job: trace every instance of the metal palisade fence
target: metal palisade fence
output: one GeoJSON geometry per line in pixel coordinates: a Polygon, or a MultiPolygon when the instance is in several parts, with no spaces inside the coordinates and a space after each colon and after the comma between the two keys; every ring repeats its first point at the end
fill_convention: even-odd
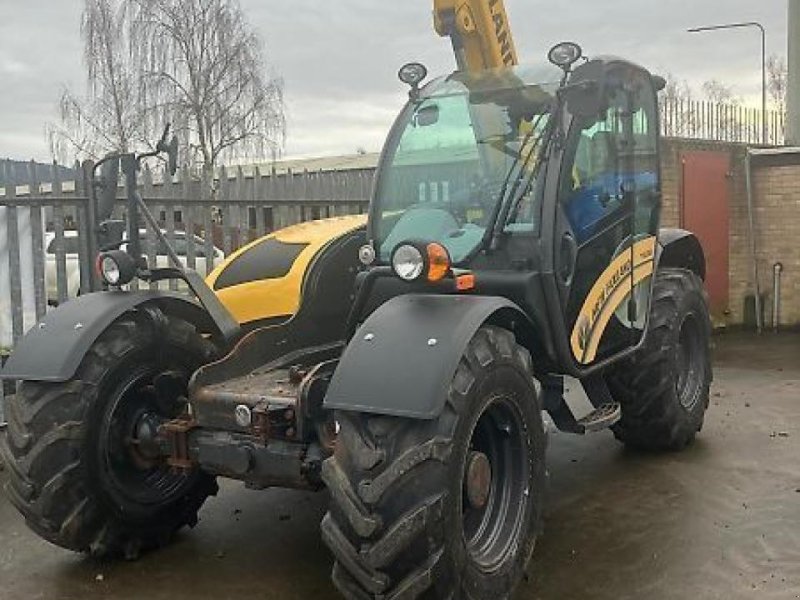
{"type": "Polygon", "coordinates": [[[784,144],[786,128],[786,116],[784,111],[770,110],[763,113],[761,109],[747,107],[739,105],[668,98],[662,100],[660,104],[661,129],[663,135],[671,137],[708,140],[749,144],[778,146],[784,144]]]}
{"type": "MultiPolygon", "coordinates": [[[[278,229],[308,220],[363,213],[367,208],[372,184],[373,168],[363,168],[340,171],[308,171],[244,169],[223,169],[219,171],[210,200],[201,200],[200,180],[183,172],[171,181],[161,181],[146,168],[142,174],[140,190],[145,201],[156,216],[168,240],[173,243],[187,266],[207,275],[220,261],[221,252],[227,255],[249,242],[278,229]]],[[[0,354],[7,356],[21,336],[55,306],[79,294],[90,292],[97,286],[94,270],[95,257],[89,255],[89,236],[93,226],[90,221],[89,192],[91,164],[75,165],[76,181],[62,181],[62,169],[29,163],[24,181],[12,178],[10,163],[0,163],[0,203],[0,354]]],[[[158,241],[142,227],[143,248],[150,264],[166,263],[166,253],[158,248],[158,241]]],[[[124,215],[124,189],[119,188],[117,213],[124,215]]],[[[163,282],[157,285],[177,289],[177,282],[163,282]]],[[[4,422],[0,400],[0,423],[4,422]]]]}

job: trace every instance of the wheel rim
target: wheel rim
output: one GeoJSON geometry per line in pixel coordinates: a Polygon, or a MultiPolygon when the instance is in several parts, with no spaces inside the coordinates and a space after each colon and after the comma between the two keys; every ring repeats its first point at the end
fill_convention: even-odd
{"type": "Polygon", "coordinates": [[[530,466],[528,462],[529,447],[521,414],[515,405],[507,398],[500,397],[491,401],[480,416],[471,435],[470,450],[464,465],[462,479],[462,529],[467,550],[472,559],[482,571],[491,572],[501,565],[511,553],[518,549],[530,495],[528,487],[530,466]],[[487,464],[489,469],[488,482],[486,470],[487,464]]]}
{"type": "Polygon", "coordinates": [[[683,321],[680,328],[677,352],[678,373],[676,379],[676,389],[682,406],[690,411],[698,402],[703,381],[704,358],[702,344],[702,338],[699,324],[693,315],[689,315],[683,321]]]}
{"type": "Polygon", "coordinates": [[[124,504],[132,503],[145,506],[162,505],[182,496],[193,481],[193,474],[171,469],[162,457],[153,457],[141,452],[137,445],[137,431],[139,424],[148,419],[163,421],[178,416],[165,414],[158,404],[153,382],[159,371],[152,367],[143,367],[136,370],[118,386],[107,409],[100,434],[100,457],[107,476],[108,491],[124,504]]]}

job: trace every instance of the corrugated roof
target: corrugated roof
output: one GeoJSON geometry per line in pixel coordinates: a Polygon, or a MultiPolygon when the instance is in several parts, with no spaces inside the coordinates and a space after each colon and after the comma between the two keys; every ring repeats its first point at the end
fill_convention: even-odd
{"type": "Polygon", "coordinates": [[[772,156],[792,154],[800,154],[800,147],[794,146],[784,146],[786,147],[764,148],[755,148],[749,149],[749,153],[754,156],[772,156]]]}
{"type": "MultiPolygon", "coordinates": [[[[274,162],[245,165],[238,165],[219,167],[217,178],[221,174],[223,167],[229,179],[235,178],[240,168],[245,177],[252,178],[257,168],[262,176],[270,174],[273,170],[278,174],[284,174],[290,171],[300,174],[304,171],[315,172],[371,170],[377,167],[380,153],[375,152],[362,154],[287,159],[274,162]]],[[[62,188],[64,193],[75,193],[75,181],[63,181],[62,188]]],[[[152,180],[155,185],[163,184],[164,173],[157,169],[152,175],[152,180]]],[[[31,194],[28,185],[16,186],[16,196],[27,196],[31,194]]],[[[41,185],[41,194],[48,194],[52,193],[52,184],[45,183],[41,185]]],[[[0,198],[5,196],[5,188],[0,184],[0,198]]]]}
{"type": "MultiPolygon", "coordinates": [[[[274,170],[278,173],[285,173],[290,170],[294,172],[311,171],[342,171],[372,169],[376,168],[380,153],[371,153],[347,155],[289,159],[253,165],[241,165],[245,175],[250,175],[257,167],[262,174],[266,174],[274,170]]],[[[236,166],[231,169],[236,171],[236,166]]]]}

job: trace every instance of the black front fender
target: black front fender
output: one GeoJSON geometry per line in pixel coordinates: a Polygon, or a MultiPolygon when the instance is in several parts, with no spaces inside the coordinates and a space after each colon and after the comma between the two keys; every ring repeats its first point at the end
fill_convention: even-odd
{"type": "Polygon", "coordinates": [[[700,279],[705,280],[706,276],[706,261],[703,248],[697,237],[692,233],[682,229],[664,228],[659,231],[659,244],[660,248],[659,263],[660,267],[689,269],[695,273],[700,279]]]}
{"type": "Polygon", "coordinates": [[[26,334],[16,345],[0,375],[0,379],[57,382],[67,381],[74,376],[84,356],[104,330],[125,313],[145,304],[152,304],[169,314],[175,314],[195,324],[202,331],[213,334],[213,322],[199,305],[180,295],[152,290],[134,292],[112,291],[84,295],[70,301],[47,313],[44,319],[26,334]]]}
{"type": "Polygon", "coordinates": [[[342,356],[326,395],[325,408],[433,420],[441,413],[451,382],[461,358],[471,339],[482,325],[500,313],[518,315],[520,321],[528,321],[522,310],[509,300],[498,297],[410,294],[396,297],[388,301],[370,315],[354,336],[342,356]]]}

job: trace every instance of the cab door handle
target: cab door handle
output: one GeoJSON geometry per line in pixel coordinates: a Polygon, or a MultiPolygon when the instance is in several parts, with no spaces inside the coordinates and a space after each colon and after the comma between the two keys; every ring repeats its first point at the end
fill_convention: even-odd
{"type": "Polygon", "coordinates": [[[577,258],[578,247],[574,236],[570,232],[566,232],[562,237],[560,245],[559,253],[558,276],[560,280],[564,285],[569,287],[572,283],[575,270],[575,266],[577,258]]]}

